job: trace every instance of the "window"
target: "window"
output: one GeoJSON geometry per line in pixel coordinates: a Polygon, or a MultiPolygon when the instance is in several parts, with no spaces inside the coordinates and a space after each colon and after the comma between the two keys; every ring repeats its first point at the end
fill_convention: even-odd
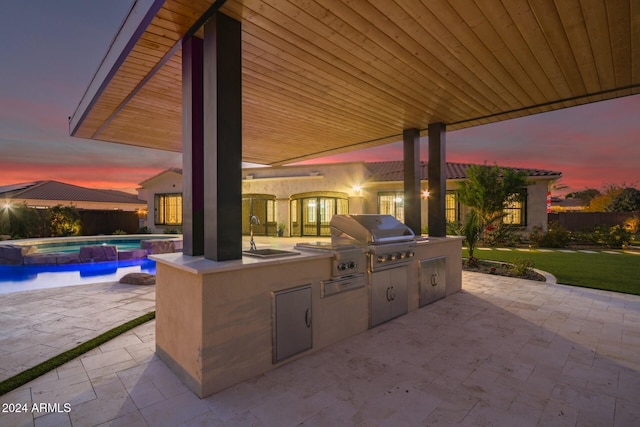
{"type": "Polygon", "coordinates": [[[514,197],[513,200],[508,201],[505,209],[504,210],[505,215],[503,218],[503,223],[509,225],[517,225],[521,226],[526,225],[526,214],[525,216],[526,208],[526,192],[519,201],[518,197],[514,197]]]}
{"type": "Polygon", "coordinates": [[[401,192],[379,192],[378,195],[378,210],[379,214],[384,214],[393,216],[400,221],[404,223],[404,194],[401,192]]]}
{"type": "Polygon", "coordinates": [[[445,211],[446,221],[449,223],[454,223],[460,221],[459,214],[459,210],[458,197],[457,193],[451,191],[447,191],[445,198],[445,211]]]}
{"type": "Polygon", "coordinates": [[[182,226],[182,193],[174,193],[172,194],[155,194],[155,225],[163,225],[182,226]]]}

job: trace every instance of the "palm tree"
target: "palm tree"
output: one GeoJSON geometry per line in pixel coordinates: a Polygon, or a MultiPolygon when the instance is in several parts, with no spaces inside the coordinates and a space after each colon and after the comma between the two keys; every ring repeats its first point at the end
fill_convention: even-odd
{"type": "Polygon", "coordinates": [[[469,257],[467,262],[467,266],[474,267],[478,265],[478,259],[474,257],[474,251],[477,245],[477,243],[480,237],[481,228],[478,214],[475,209],[472,209],[466,218],[462,228],[462,234],[464,237],[464,241],[468,247],[469,257]]]}

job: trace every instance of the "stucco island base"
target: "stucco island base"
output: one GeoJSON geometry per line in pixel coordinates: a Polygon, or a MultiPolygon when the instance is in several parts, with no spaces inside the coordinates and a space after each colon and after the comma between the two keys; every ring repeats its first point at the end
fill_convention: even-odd
{"type": "MultiPolygon", "coordinates": [[[[205,397],[346,338],[366,330],[369,326],[369,286],[321,298],[321,281],[329,279],[331,268],[331,253],[301,251],[301,255],[267,260],[245,257],[241,260],[218,262],[177,254],[166,254],[150,256],[157,261],[156,278],[156,353],[198,397],[205,397]],[[273,326],[274,292],[311,285],[312,329],[312,348],[274,364],[273,326]]],[[[442,239],[436,244],[420,243],[416,248],[416,257],[449,256],[460,258],[460,239],[442,239]]],[[[417,300],[419,283],[418,261],[409,266],[409,311],[418,308],[417,300]]],[[[447,294],[455,292],[461,287],[461,262],[448,262],[447,294]]]]}

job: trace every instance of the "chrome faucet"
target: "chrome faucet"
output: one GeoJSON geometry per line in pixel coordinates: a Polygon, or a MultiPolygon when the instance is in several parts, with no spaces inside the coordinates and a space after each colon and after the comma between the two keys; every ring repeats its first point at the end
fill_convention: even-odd
{"type": "Polygon", "coordinates": [[[257,216],[253,215],[250,218],[250,251],[255,251],[257,250],[253,235],[253,225],[260,225],[260,222],[257,216]]]}

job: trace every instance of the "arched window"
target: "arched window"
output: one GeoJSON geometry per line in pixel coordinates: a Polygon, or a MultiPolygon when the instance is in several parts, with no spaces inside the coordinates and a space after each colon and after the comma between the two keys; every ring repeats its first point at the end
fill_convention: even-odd
{"type": "Polygon", "coordinates": [[[277,225],[275,213],[275,206],[276,196],[267,194],[244,194],[242,198],[242,233],[246,235],[250,234],[250,220],[252,216],[256,216],[259,220],[259,224],[254,224],[253,229],[254,235],[260,235],[277,236],[277,225]]]}
{"type": "Polygon", "coordinates": [[[332,216],[336,214],[348,214],[348,195],[344,193],[334,192],[313,192],[299,194],[292,196],[290,202],[290,215],[291,221],[290,228],[292,236],[330,236],[330,221],[332,216]]]}

